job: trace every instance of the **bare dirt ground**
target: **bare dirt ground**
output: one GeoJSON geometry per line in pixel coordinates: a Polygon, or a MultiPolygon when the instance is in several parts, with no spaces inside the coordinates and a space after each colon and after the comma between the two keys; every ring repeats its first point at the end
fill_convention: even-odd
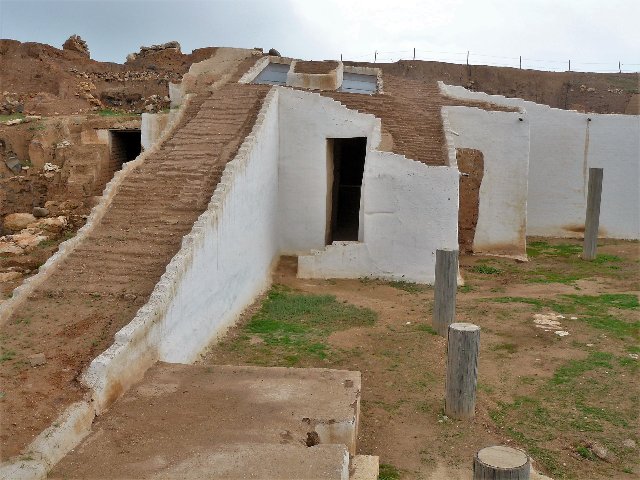
{"type": "Polygon", "coordinates": [[[638,308],[640,248],[637,242],[605,241],[597,263],[586,263],[579,259],[580,244],[573,240],[534,241],[530,248],[530,263],[490,257],[461,257],[461,268],[467,284],[459,289],[457,319],[482,326],[476,418],[471,422],[454,421],[443,415],[445,340],[433,334],[430,324],[433,293],[431,288],[400,282],[369,280],[304,280],[295,278],[295,259],[283,258],[274,279],[274,290],[245,314],[243,320],[204,358],[204,364],[248,364],[351,369],[363,372],[362,413],[358,452],[379,455],[387,478],[427,479],[467,477],[474,452],[489,444],[510,444],[525,449],[534,459],[536,468],[557,479],[638,478],[638,355],[638,308]],[[349,314],[358,327],[339,322],[337,310],[328,310],[316,318],[304,313],[304,302],[317,302],[326,295],[335,296],[337,305],[362,307],[376,313],[376,322],[363,321],[360,309],[349,314]],[[566,337],[535,326],[536,314],[552,314],[566,337]],[[283,294],[298,314],[297,318],[281,303],[283,294]],[[296,318],[305,327],[301,330],[292,326],[296,318]]]}

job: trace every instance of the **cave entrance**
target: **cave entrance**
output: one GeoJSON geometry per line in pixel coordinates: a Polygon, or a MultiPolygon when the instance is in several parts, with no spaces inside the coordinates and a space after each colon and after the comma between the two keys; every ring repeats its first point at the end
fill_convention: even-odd
{"type": "Polygon", "coordinates": [[[327,147],[328,169],[327,228],[326,243],[330,244],[334,241],[357,241],[360,227],[360,215],[361,193],[366,152],[367,137],[356,137],[354,138],[333,138],[327,139],[327,147]]]}
{"type": "Polygon", "coordinates": [[[113,129],[109,130],[110,136],[110,152],[111,160],[116,170],[120,169],[123,164],[136,158],[142,152],[141,139],[141,131],[138,129],[117,130],[113,129]]]}

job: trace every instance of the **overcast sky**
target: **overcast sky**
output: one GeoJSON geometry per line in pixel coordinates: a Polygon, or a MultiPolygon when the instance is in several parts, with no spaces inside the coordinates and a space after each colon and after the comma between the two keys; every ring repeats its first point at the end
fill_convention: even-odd
{"type": "Polygon", "coordinates": [[[465,63],[466,52],[470,50],[470,63],[518,66],[518,56],[523,56],[523,67],[560,70],[566,70],[569,58],[573,70],[604,71],[617,70],[618,60],[623,62],[623,71],[640,71],[640,0],[284,0],[0,0],[0,37],[46,43],[59,47],[70,34],[77,33],[87,40],[93,59],[122,63],[128,53],[139,50],[139,46],[178,40],[184,52],[206,46],[223,46],[277,48],[283,55],[308,59],[340,58],[367,61],[374,61],[374,52],[378,51],[378,61],[391,61],[412,57],[414,47],[418,58],[465,63]]]}

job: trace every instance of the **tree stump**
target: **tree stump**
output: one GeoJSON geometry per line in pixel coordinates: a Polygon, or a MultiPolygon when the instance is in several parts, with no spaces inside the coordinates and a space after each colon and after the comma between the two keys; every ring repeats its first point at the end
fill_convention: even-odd
{"type": "Polygon", "coordinates": [[[529,480],[530,476],[530,460],[526,453],[518,449],[506,446],[493,446],[484,448],[477,452],[474,458],[473,471],[473,480],[529,480]]]}
{"type": "Polygon", "coordinates": [[[432,322],[434,330],[441,336],[446,337],[449,325],[455,321],[455,309],[457,285],[458,261],[458,250],[436,250],[436,257],[434,291],[434,299],[433,318],[432,322]]]}
{"type": "Polygon", "coordinates": [[[469,323],[453,323],[449,327],[448,334],[446,391],[445,402],[445,412],[447,416],[457,419],[464,419],[473,418],[475,414],[475,409],[477,378],[477,369],[480,338],[480,327],[469,323]]]}

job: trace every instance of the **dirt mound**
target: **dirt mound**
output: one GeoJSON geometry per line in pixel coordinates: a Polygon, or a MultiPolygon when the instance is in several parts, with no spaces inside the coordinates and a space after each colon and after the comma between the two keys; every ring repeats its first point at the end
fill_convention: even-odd
{"type": "Polygon", "coordinates": [[[153,102],[156,110],[168,106],[168,82],[178,83],[192,64],[208,58],[216,51],[215,47],[196,50],[190,54],[181,54],[179,46],[171,45],[167,48],[145,47],[129,61],[124,64],[101,62],[90,59],[87,45],[80,37],[72,36],[65,43],[62,50],[45,44],[7,40],[0,40],[0,110],[1,114],[28,113],[44,115],[69,114],[104,109],[113,109],[137,112],[145,111],[146,100],[155,95],[159,99],[153,102]]]}
{"type": "Polygon", "coordinates": [[[378,64],[345,62],[345,64],[382,68],[384,74],[428,82],[440,80],[448,84],[463,86],[472,90],[510,97],[520,98],[557,108],[599,113],[625,113],[627,106],[634,95],[640,93],[640,75],[636,73],[609,73],[549,72],[502,67],[463,65],[435,62],[417,61],[400,61],[392,64],[378,64]]]}

